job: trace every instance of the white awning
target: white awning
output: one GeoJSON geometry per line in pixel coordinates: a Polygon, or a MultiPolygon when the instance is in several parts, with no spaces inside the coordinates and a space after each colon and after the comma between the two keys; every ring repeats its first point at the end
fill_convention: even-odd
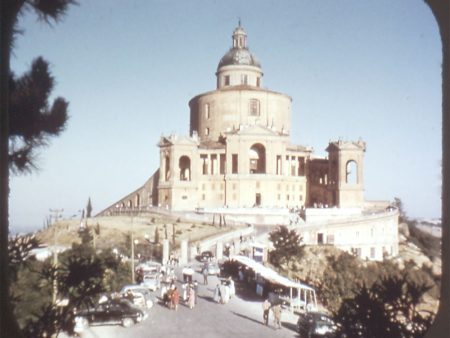
{"type": "Polygon", "coordinates": [[[309,290],[315,292],[313,288],[305,284],[297,282],[292,281],[287,278],[280,275],[275,271],[269,268],[264,266],[260,263],[259,263],[248,257],[239,255],[231,256],[231,259],[237,261],[242,264],[247,266],[253,270],[265,279],[273,283],[281,285],[290,288],[300,289],[304,289],[309,290]]]}

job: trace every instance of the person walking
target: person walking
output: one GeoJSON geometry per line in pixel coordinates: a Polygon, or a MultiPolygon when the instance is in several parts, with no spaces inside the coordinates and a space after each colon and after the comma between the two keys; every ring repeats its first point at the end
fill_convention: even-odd
{"type": "Polygon", "coordinates": [[[262,303],[263,313],[263,320],[265,325],[268,326],[269,318],[269,312],[271,304],[270,303],[268,299],[267,299],[262,303]]]}
{"type": "Polygon", "coordinates": [[[203,268],[202,274],[203,274],[204,281],[204,285],[208,285],[208,269],[206,265],[203,268]]]}
{"type": "Polygon", "coordinates": [[[235,284],[231,276],[230,276],[227,281],[227,283],[226,281],[228,288],[229,286],[230,294],[230,298],[235,295],[235,284]]]}
{"type": "Polygon", "coordinates": [[[191,287],[189,288],[188,305],[190,309],[193,309],[195,305],[195,292],[193,287],[191,287]]]}
{"type": "Polygon", "coordinates": [[[180,295],[178,291],[177,287],[175,287],[172,293],[172,301],[174,309],[177,310],[178,308],[179,301],[180,297],[180,295]]]}
{"type": "Polygon", "coordinates": [[[198,297],[198,282],[195,280],[193,284],[194,294],[195,294],[195,298],[194,302],[196,306],[197,303],[198,297]]]}
{"type": "Polygon", "coordinates": [[[279,304],[272,306],[272,310],[274,317],[274,322],[275,328],[281,329],[281,305],[279,304]]]}
{"type": "Polygon", "coordinates": [[[222,297],[220,288],[220,284],[217,284],[217,285],[214,292],[213,300],[218,303],[222,303],[222,297]]]}

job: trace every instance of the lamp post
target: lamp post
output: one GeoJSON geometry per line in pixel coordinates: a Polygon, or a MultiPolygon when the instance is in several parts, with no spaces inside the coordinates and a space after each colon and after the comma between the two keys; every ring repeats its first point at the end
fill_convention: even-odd
{"type": "Polygon", "coordinates": [[[53,213],[53,243],[53,266],[55,270],[54,275],[53,283],[52,300],[52,304],[56,304],[57,296],[58,292],[57,279],[58,255],[57,250],[56,244],[57,246],[57,234],[56,227],[55,223],[62,217],[61,213],[65,210],[63,209],[49,209],[50,212],[53,213]]]}
{"type": "Polygon", "coordinates": [[[149,256],[150,260],[153,260],[152,243],[150,239],[150,236],[147,234],[145,234],[144,237],[148,245],[149,249],[149,256]]]}
{"type": "Polygon", "coordinates": [[[133,229],[131,232],[131,270],[132,276],[131,281],[133,285],[135,282],[135,272],[134,255],[134,240],[133,229]]]}

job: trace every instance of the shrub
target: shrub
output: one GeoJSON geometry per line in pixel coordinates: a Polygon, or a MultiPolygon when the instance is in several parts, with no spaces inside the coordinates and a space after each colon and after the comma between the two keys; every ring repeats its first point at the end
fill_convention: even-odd
{"type": "Polygon", "coordinates": [[[410,240],[423,251],[424,254],[431,259],[441,256],[441,240],[419,229],[416,225],[414,221],[409,221],[408,224],[410,235],[410,240]]]}
{"type": "Polygon", "coordinates": [[[335,314],[334,319],[339,324],[337,337],[343,334],[349,338],[357,338],[361,337],[370,338],[392,338],[405,337],[418,338],[424,335],[431,325],[433,319],[433,315],[420,313],[418,306],[424,294],[429,289],[429,285],[413,283],[407,274],[401,276],[389,277],[376,282],[370,287],[363,285],[358,289],[353,298],[345,299],[339,309],[335,314]]]}

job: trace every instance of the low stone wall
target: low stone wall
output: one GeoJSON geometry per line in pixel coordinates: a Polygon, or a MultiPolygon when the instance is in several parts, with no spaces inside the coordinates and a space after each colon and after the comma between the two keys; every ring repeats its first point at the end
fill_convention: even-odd
{"type": "MultiPolygon", "coordinates": [[[[197,249],[197,244],[190,245],[190,258],[193,259],[197,255],[204,251],[209,250],[215,252],[218,244],[218,243],[222,243],[222,244],[234,241],[238,243],[235,244],[239,245],[241,235],[243,237],[251,236],[254,231],[254,226],[249,226],[246,228],[236,230],[219,235],[208,238],[198,243],[200,249],[199,253],[197,249]]],[[[217,258],[221,258],[221,251],[220,255],[216,252],[217,258]]]]}
{"type": "Polygon", "coordinates": [[[329,220],[344,219],[351,217],[357,217],[361,216],[362,212],[362,208],[308,208],[300,212],[306,223],[314,223],[321,222],[329,220]]]}

